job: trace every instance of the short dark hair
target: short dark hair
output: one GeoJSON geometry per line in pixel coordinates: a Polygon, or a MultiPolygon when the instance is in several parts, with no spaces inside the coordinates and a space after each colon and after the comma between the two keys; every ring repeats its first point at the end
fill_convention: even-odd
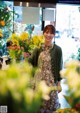
{"type": "Polygon", "coordinates": [[[52,34],[55,34],[55,30],[56,31],[54,26],[52,25],[46,25],[43,30],[43,34],[47,31],[48,31],[52,34]]]}

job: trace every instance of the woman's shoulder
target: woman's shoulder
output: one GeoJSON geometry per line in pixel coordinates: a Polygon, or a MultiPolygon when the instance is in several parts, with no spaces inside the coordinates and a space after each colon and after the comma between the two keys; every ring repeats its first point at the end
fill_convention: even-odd
{"type": "Polygon", "coordinates": [[[54,48],[58,50],[62,50],[62,49],[59,45],[55,44],[54,43],[54,48]]]}

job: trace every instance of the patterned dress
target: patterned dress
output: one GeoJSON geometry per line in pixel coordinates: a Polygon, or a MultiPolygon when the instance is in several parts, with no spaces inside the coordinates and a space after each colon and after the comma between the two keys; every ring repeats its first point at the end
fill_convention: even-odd
{"type": "MultiPolygon", "coordinates": [[[[51,70],[51,63],[50,50],[52,47],[53,46],[49,46],[47,47],[43,46],[43,51],[40,53],[38,61],[38,65],[41,70],[41,72],[36,76],[36,80],[38,84],[40,80],[45,80],[47,85],[50,86],[55,86],[56,84],[54,82],[54,77],[51,70]]],[[[59,101],[58,98],[58,92],[56,91],[51,91],[50,95],[50,99],[48,100],[43,100],[43,104],[40,109],[40,112],[38,113],[53,113],[53,111],[54,111],[60,107],[59,101]]]]}

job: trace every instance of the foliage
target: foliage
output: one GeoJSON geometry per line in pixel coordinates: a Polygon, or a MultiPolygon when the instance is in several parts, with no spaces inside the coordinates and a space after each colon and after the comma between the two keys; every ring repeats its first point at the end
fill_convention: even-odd
{"type": "Polygon", "coordinates": [[[0,18],[0,28],[3,29],[5,27],[9,28],[11,26],[12,16],[13,13],[10,9],[5,2],[0,1],[0,15],[1,13],[0,18]]]}
{"type": "Polygon", "coordinates": [[[69,88],[67,94],[69,95],[65,96],[64,94],[64,96],[71,106],[71,107],[76,109],[76,110],[80,111],[80,62],[76,60],[72,60],[68,62],[65,64],[65,69],[64,69],[60,72],[62,77],[65,78],[66,78],[66,83],[67,83],[69,88]]]}
{"type": "Polygon", "coordinates": [[[33,78],[33,74],[35,74],[36,70],[29,64],[26,62],[22,62],[17,64],[15,63],[11,64],[6,70],[0,70],[0,105],[7,105],[8,109],[8,113],[37,113],[38,110],[41,104],[42,97],[43,98],[47,97],[46,99],[48,99],[48,93],[49,95],[50,90],[48,86],[47,87],[44,81],[40,82],[36,90],[34,90],[32,86],[33,84],[32,85],[33,78]]]}
{"type": "Polygon", "coordinates": [[[9,37],[10,35],[11,33],[12,35],[13,30],[13,26],[14,28],[13,23],[14,25],[13,21],[14,15],[17,19],[18,18],[18,14],[13,10],[13,4],[11,1],[8,5],[7,1],[0,1],[0,29],[4,30],[3,31],[3,35],[5,38],[5,39],[9,37]]]}

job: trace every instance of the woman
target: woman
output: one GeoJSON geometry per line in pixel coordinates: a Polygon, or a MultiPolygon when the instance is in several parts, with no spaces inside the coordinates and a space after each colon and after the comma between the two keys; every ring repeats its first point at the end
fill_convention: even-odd
{"type": "MultiPolygon", "coordinates": [[[[41,80],[45,80],[47,85],[50,86],[55,86],[60,85],[60,82],[61,78],[59,73],[62,68],[62,49],[58,46],[57,45],[52,43],[52,41],[55,35],[55,27],[52,25],[49,25],[45,26],[45,27],[43,31],[43,34],[45,39],[45,43],[38,49],[37,47],[33,52],[33,53],[29,59],[29,61],[34,67],[38,66],[41,70],[41,72],[36,76],[37,78],[36,80],[38,81],[38,79],[41,80]]],[[[48,101],[44,100],[43,103],[43,104],[40,109],[40,113],[51,113],[60,107],[60,105],[58,99],[58,91],[51,91],[50,95],[50,99],[48,101]]]]}

